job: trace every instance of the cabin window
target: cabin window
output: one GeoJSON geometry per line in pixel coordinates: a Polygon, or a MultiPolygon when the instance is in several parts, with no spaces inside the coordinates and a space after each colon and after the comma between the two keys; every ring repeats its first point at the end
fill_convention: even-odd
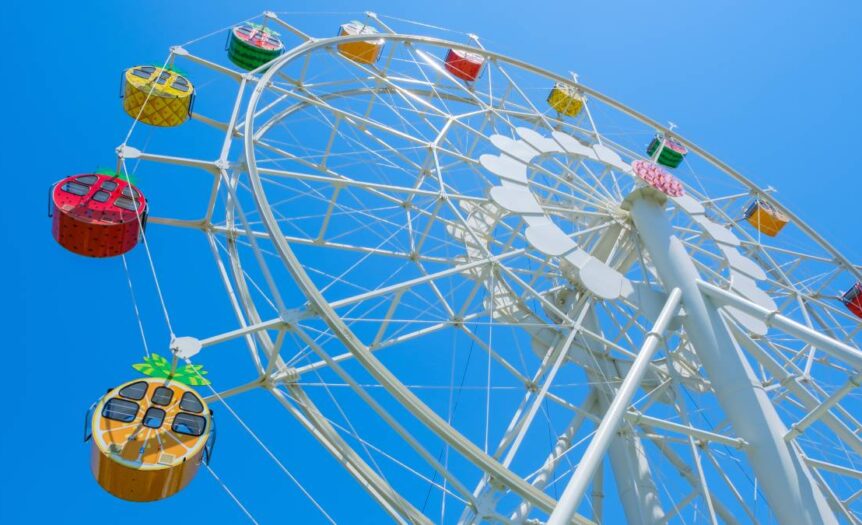
{"type": "Polygon", "coordinates": [[[201,413],[203,410],[203,406],[200,400],[194,393],[190,392],[185,392],[182,397],[179,405],[181,410],[197,413],[201,413]]]}
{"type": "Polygon", "coordinates": [[[138,68],[138,69],[145,72],[149,74],[151,74],[156,70],[156,66],[142,66],[138,68]]]}
{"type": "Polygon", "coordinates": [[[137,403],[118,398],[112,398],[103,406],[102,413],[102,417],[112,420],[123,422],[130,422],[135,419],[139,407],[137,403]]]}
{"type": "Polygon", "coordinates": [[[177,77],[171,86],[178,91],[186,92],[190,89],[187,81],[182,77],[177,77]]]}
{"type": "Polygon", "coordinates": [[[140,193],[136,190],[135,190],[130,186],[125,186],[122,191],[122,195],[129,198],[132,198],[134,193],[134,198],[136,198],[140,197],[140,193]]]}
{"type": "Polygon", "coordinates": [[[194,436],[199,436],[203,434],[206,425],[206,421],[204,417],[185,413],[178,413],[175,417],[171,428],[176,433],[194,436]]]}
{"type": "Polygon", "coordinates": [[[68,182],[61,187],[62,190],[75,195],[81,196],[86,195],[89,191],[90,187],[74,182],[68,182]]]}
{"type": "Polygon", "coordinates": [[[169,388],[160,386],[154,392],[151,399],[153,403],[159,405],[163,406],[167,406],[171,401],[174,394],[173,390],[169,388]]]}
{"type": "Polygon", "coordinates": [[[144,70],[144,68],[138,68],[132,70],[132,74],[135,76],[145,79],[149,79],[152,73],[152,70],[148,71],[150,72],[144,70]]]}
{"type": "Polygon", "coordinates": [[[75,179],[75,183],[76,182],[87,185],[92,185],[98,180],[98,176],[94,175],[83,175],[85,176],[80,176],[75,179]]]}
{"type": "Polygon", "coordinates": [[[250,34],[252,30],[249,26],[242,26],[237,29],[239,33],[246,36],[250,34]]]}
{"type": "Polygon", "coordinates": [[[107,191],[113,191],[118,185],[119,184],[115,181],[111,180],[104,180],[101,185],[100,188],[107,191]]]}
{"type": "Polygon", "coordinates": [[[156,82],[158,84],[165,84],[165,83],[171,76],[171,74],[167,71],[162,71],[162,72],[159,76],[156,82]]]}
{"type": "Polygon", "coordinates": [[[92,197],[92,199],[98,202],[105,202],[109,199],[110,195],[110,193],[106,191],[100,190],[99,189],[92,197]]]}
{"type": "Polygon", "coordinates": [[[114,203],[114,205],[120,208],[125,209],[131,211],[136,211],[135,203],[130,199],[123,197],[119,197],[114,203]]]}
{"type": "Polygon", "coordinates": [[[135,400],[139,400],[143,398],[147,392],[148,386],[147,382],[143,381],[138,381],[123,388],[119,391],[119,395],[122,397],[135,400]]]}
{"type": "Polygon", "coordinates": [[[159,408],[154,407],[150,407],[146,412],[143,418],[143,425],[150,428],[159,428],[162,424],[164,420],[165,416],[165,411],[159,408]]]}

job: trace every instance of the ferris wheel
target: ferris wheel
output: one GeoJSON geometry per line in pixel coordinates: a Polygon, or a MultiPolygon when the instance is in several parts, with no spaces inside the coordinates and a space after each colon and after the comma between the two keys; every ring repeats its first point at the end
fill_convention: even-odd
{"type": "MultiPolygon", "coordinates": [[[[211,249],[237,322],[172,339],[168,357],[152,356],[137,369],[153,377],[124,383],[101,398],[88,414],[96,478],[110,493],[145,502],[180,491],[213,454],[215,412],[225,421],[232,398],[262,388],[339,463],[394,521],[405,523],[613,523],[714,523],[862,523],[862,335],[862,269],[763,189],[676,131],[569,77],[487,49],[478,37],[370,13],[332,25],[334,36],[306,34],[294,16],[269,13],[173,49],[164,64],[134,66],[123,74],[123,107],[138,126],[211,128],[216,139],[208,150],[196,142],[135,143],[132,130],[119,148],[116,171],[69,176],[51,189],[55,239],[82,256],[118,256],[173,228],[199,231],[211,249]],[[159,214],[157,204],[130,180],[133,165],[206,174],[200,194],[184,195],[204,211],[197,219],[159,214]],[[201,369],[218,346],[242,343],[249,349],[241,358],[254,372],[233,384],[201,369]]],[[[306,493],[324,520],[350,522],[306,493]]]]}

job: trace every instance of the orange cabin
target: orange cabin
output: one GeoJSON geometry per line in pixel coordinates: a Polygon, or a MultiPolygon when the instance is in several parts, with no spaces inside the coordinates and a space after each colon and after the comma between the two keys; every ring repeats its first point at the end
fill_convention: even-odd
{"type": "MultiPolygon", "coordinates": [[[[356,62],[364,64],[374,64],[379,58],[384,45],[384,40],[379,38],[370,38],[366,40],[339,43],[337,47],[340,54],[356,62]]],[[[377,29],[373,27],[357,21],[353,21],[340,25],[338,36],[369,35],[373,35],[378,34],[377,29]]]]}
{"type": "Polygon", "coordinates": [[[53,186],[50,193],[49,213],[52,217],[52,233],[56,241],[65,248],[77,254],[93,257],[108,257],[123,254],[132,249],[138,241],[141,230],[145,227],[147,214],[147,202],[143,195],[131,184],[115,175],[94,173],[67,177],[53,186]]]}
{"type": "Polygon", "coordinates": [[[196,474],[201,463],[209,463],[215,440],[214,421],[205,401],[188,386],[168,379],[147,377],[128,382],[110,390],[92,407],[87,415],[85,440],[92,440],[91,453],[91,469],[98,483],[109,493],[124,500],[142,502],[164,499],[182,490],[196,474]]]}
{"type": "Polygon", "coordinates": [[[766,201],[758,199],[753,202],[748,208],[745,213],[745,219],[759,231],[769,236],[776,236],[788,222],[789,218],[766,201]]]}
{"type": "Polygon", "coordinates": [[[451,74],[458,78],[467,82],[472,82],[476,80],[481,73],[483,67],[485,62],[485,57],[479,54],[460,50],[449,49],[445,61],[445,67],[451,74]]]}

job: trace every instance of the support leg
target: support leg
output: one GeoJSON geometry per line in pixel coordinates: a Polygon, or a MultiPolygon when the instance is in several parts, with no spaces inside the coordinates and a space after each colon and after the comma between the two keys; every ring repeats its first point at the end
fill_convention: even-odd
{"type": "Polygon", "coordinates": [[[787,430],[715,306],[700,293],[697,283],[700,276],[683,243],[674,235],[661,198],[649,190],[639,190],[629,198],[631,217],[662,282],[667,289],[677,288],[681,289],[686,315],[683,322],[686,332],[704,366],[719,402],[738,435],[750,444],[747,455],[761,487],[778,522],[784,525],[837,525],[837,520],[808,467],[783,438],[787,430]]]}

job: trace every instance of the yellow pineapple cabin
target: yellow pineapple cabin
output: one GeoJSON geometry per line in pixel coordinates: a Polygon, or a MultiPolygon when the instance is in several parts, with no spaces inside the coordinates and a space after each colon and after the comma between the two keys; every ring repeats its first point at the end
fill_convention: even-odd
{"type": "Polygon", "coordinates": [[[123,108],[128,115],[146,124],[161,127],[173,127],[184,123],[191,115],[194,92],[193,85],[183,76],[175,71],[154,66],[134,66],[124,72],[123,79],[123,108]]]}

